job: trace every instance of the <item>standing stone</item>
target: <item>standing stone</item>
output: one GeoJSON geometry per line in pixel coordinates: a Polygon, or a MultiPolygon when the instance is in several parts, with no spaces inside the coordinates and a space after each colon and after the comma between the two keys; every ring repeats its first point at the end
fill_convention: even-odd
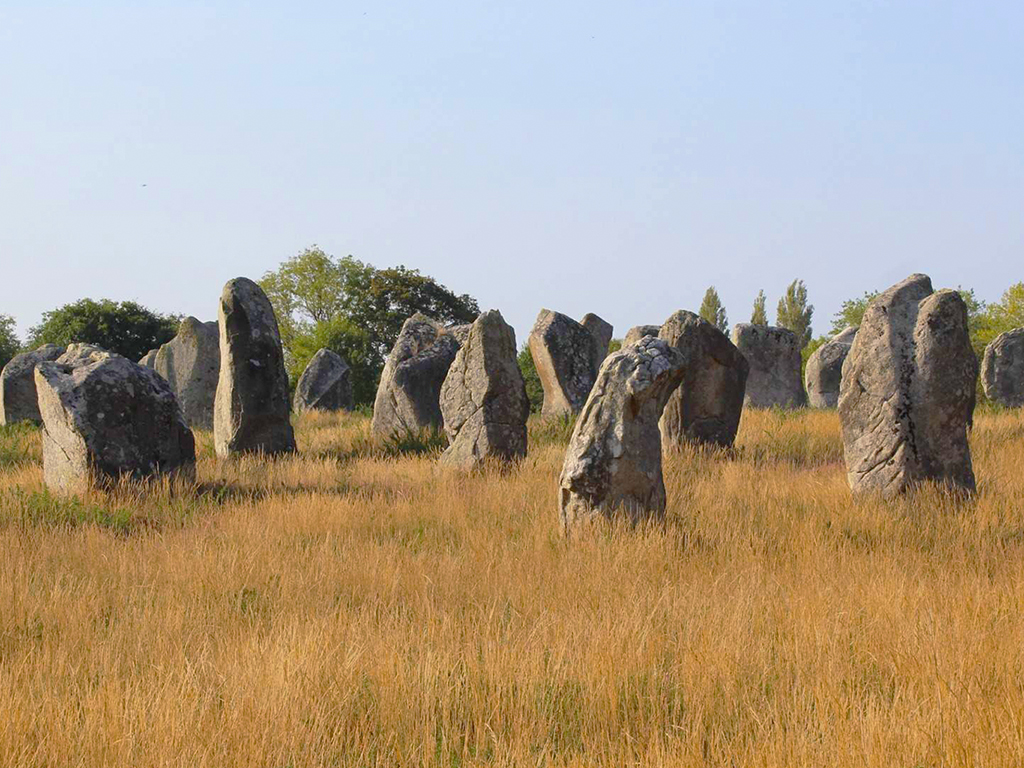
{"type": "Polygon", "coordinates": [[[227,282],[223,290],[218,310],[220,367],[214,410],[214,437],[216,454],[223,459],[240,453],[261,452],[271,455],[295,451],[294,432],[289,420],[289,390],[278,326],[272,306],[261,288],[251,280],[240,276],[227,282]]]}
{"type": "Polygon", "coordinates": [[[744,323],[734,326],[732,341],[749,363],[749,375],[746,382],[745,405],[754,408],[782,407],[788,409],[800,408],[806,405],[806,398],[801,375],[801,349],[796,336],[792,331],[782,328],[744,323]]]}
{"type": "Polygon", "coordinates": [[[580,322],[591,334],[594,344],[594,366],[595,374],[607,356],[614,329],[612,325],[593,313],[587,313],[580,322]]]}
{"type": "Polygon", "coordinates": [[[1004,407],[1015,408],[1024,406],[1024,328],[1019,328],[1001,334],[986,347],[981,371],[983,388],[987,398],[1004,407]]]}
{"type": "Polygon", "coordinates": [[[124,477],[138,480],[175,472],[194,478],[195,452],[193,436],[184,421],[174,395],[166,381],[153,371],[118,355],[93,348],[82,349],[83,354],[63,356],[56,361],[38,363],[34,374],[43,424],[43,479],[48,488],[63,493],[81,493],[89,489],[108,489],[124,477]]]}
{"type": "Polygon", "coordinates": [[[593,335],[582,325],[566,315],[542,308],[529,337],[528,344],[544,393],[542,415],[546,417],[578,413],[584,405],[597,376],[595,344],[593,335]]]}
{"type": "Polygon", "coordinates": [[[883,293],[869,304],[843,367],[839,407],[849,484],[854,492],[875,491],[891,497],[923,480],[936,480],[969,491],[976,488],[967,436],[975,403],[978,366],[968,335],[966,306],[957,291],[933,291],[929,277],[916,273],[883,293]]]}
{"type": "Polygon", "coordinates": [[[152,349],[143,356],[138,362],[138,364],[152,369],[154,368],[157,355],[160,349],[152,349]]]}
{"type": "Polygon", "coordinates": [[[12,424],[21,421],[30,421],[40,425],[41,419],[38,403],[34,372],[36,364],[55,360],[64,353],[64,349],[52,344],[46,344],[33,351],[19,354],[12,358],[3,368],[0,378],[0,425],[12,424]]]}
{"type": "Polygon", "coordinates": [[[192,316],[181,322],[177,335],[158,349],[152,366],[170,385],[177,398],[187,424],[194,429],[209,430],[213,429],[215,400],[220,368],[219,330],[217,322],[201,322],[192,316]]]}
{"type": "Polygon", "coordinates": [[[468,332],[461,327],[449,330],[419,312],[404,323],[398,338],[385,363],[376,395],[371,428],[374,434],[385,439],[420,433],[425,430],[440,431],[443,421],[439,402],[441,387],[460,345],[456,334],[468,336],[468,332]]]}
{"type": "Polygon", "coordinates": [[[659,336],[682,354],[686,363],[682,382],[670,397],[664,409],[660,424],[662,440],[668,445],[691,443],[729,447],[735,440],[741,416],[749,367],[746,359],[720,329],[692,312],[676,311],[660,328],[659,336]]]}
{"type": "Polygon", "coordinates": [[[465,342],[457,352],[440,391],[440,404],[445,430],[450,444],[441,457],[441,463],[467,470],[474,469],[489,459],[511,462],[523,458],[527,451],[527,420],[530,408],[523,378],[518,365],[514,330],[503,319],[499,311],[491,310],[480,315],[473,324],[465,342]]]}
{"type": "Polygon", "coordinates": [[[297,412],[310,411],[325,411],[352,410],[353,404],[351,370],[348,364],[336,353],[323,347],[314,356],[306,367],[298,381],[293,402],[293,410],[297,412]]]}
{"type": "Polygon", "coordinates": [[[818,348],[808,358],[805,373],[805,383],[809,405],[814,408],[837,408],[842,375],[842,367],[851,348],[858,329],[856,325],[845,329],[818,348]]]}
{"type": "Polygon", "coordinates": [[[612,354],[606,360],[574,428],[560,477],[560,513],[563,530],[568,534],[577,523],[600,516],[608,518],[622,513],[633,523],[646,518],[662,519],[667,505],[662,470],[662,451],[659,423],[665,404],[682,379],[686,362],[683,355],[663,340],[645,336],[641,341],[612,354]]]}
{"type": "Polygon", "coordinates": [[[660,333],[661,325],[640,325],[632,327],[627,333],[623,341],[623,347],[632,345],[646,336],[658,337],[660,333]]]}

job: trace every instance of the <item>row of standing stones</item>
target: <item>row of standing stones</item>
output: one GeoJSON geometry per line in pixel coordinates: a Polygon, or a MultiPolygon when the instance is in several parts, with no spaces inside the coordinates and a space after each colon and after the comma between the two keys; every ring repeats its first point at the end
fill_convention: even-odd
{"type": "MultiPolygon", "coordinates": [[[[872,301],[859,328],[847,329],[814,352],[801,381],[799,347],[795,335],[783,329],[746,324],[736,325],[731,338],[693,313],[678,311],[662,324],[631,328],[620,351],[607,355],[613,327],[594,314],[577,321],[546,309],[540,312],[528,342],[544,392],[543,415],[578,414],[559,481],[561,519],[566,532],[583,520],[622,514],[632,521],[663,516],[666,502],[661,466],[662,445],[693,443],[727,447],[733,445],[743,407],[839,407],[850,488],[898,494],[921,480],[936,480],[970,492],[975,484],[968,443],[978,366],[967,336],[966,308],[956,291],[934,292],[926,275],[913,275],[872,301]]],[[[271,455],[295,451],[282,346],[273,309],[258,284],[239,277],[224,286],[216,324],[185,319],[177,337],[135,363],[90,345],[47,346],[14,358],[0,376],[0,413],[5,423],[23,419],[41,421],[44,428],[44,477],[48,486],[68,492],[109,485],[123,476],[142,477],[174,471],[194,474],[195,451],[191,428],[213,429],[218,457],[255,452],[271,455]]],[[[386,439],[443,427],[450,443],[440,462],[468,470],[492,459],[510,463],[526,455],[529,402],[517,363],[515,333],[493,309],[467,325],[446,328],[420,313],[407,320],[381,374],[371,428],[375,435],[386,439]]],[[[295,395],[294,410],[351,408],[349,368],[335,353],[321,349],[301,377],[295,395]]],[[[998,337],[986,351],[982,377],[989,397],[1005,405],[1024,405],[1024,328],[998,337]]]]}

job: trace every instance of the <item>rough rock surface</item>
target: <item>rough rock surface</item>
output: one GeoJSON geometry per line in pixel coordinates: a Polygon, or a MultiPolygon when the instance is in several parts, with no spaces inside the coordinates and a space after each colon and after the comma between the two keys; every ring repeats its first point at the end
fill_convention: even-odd
{"type": "Polygon", "coordinates": [[[177,335],[158,349],[152,366],[170,385],[177,398],[187,424],[193,428],[207,430],[213,429],[215,400],[220,368],[219,330],[217,322],[202,322],[193,317],[189,317],[181,322],[177,335]]]}
{"type": "Polygon", "coordinates": [[[242,453],[261,452],[272,455],[294,451],[296,446],[289,418],[289,390],[278,326],[272,306],[261,288],[251,280],[241,277],[228,281],[221,295],[218,314],[219,330],[220,369],[214,409],[214,439],[217,456],[224,458],[242,453]]]}
{"type": "Polygon", "coordinates": [[[744,323],[734,326],[732,341],[749,363],[749,373],[746,384],[745,405],[754,408],[800,408],[807,404],[801,374],[802,363],[800,346],[795,333],[783,328],[744,323]]]}
{"type": "Polygon", "coordinates": [[[594,366],[595,374],[607,356],[614,329],[612,325],[593,313],[587,313],[579,322],[590,332],[594,342],[594,366]]]}
{"type": "Polygon", "coordinates": [[[94,347],[84,353],[36,365],[35,378],[43,424],[43,451],[44,481],[49,488],[64,493],[80,493],[92,488],[107,489],[124,477],[142,479],[173,472],[184,473],[186,477],[194,477],[195,452],[193,435],[185,423],[173,393],[167,383],[152,370],[113,353],[99,351],[94,347]]]}
{"type": "Polygon", "coordinates": [[[327,349],[320,349],[309,362],[298,381],[293,402],[293,411],[300,412],[313,410],[324,411],[352,410],[353,404],[351,370],[348,364],[336,353],[327,349]]]}
{"type": "Polygon", "coordinates": [[[983,388],[986,396],[994,402],[1005,407],[1024,407],[1024,328],[1019,328],[1001,334],[986,347],[981,371],[983,388]]]}
{"type": "Polygon", "coordinates": [[[676,311],[660,328],[659,337],[680,352],[685,361],[684,375],[679,386],[671,395],[664,409],[660,424],[662,439],[666,445],[680,445],[687,442],[728,447],[734,443],[741,416],[749,367],[745,358],[721,330],[692,312],[676,311]]]}
{"type": "Polygon", "coordinates": [[[837,408],[842,376],[842,367],[851,348],[858,329],[855,325],[845,329],[818,348],[809,356],[805,371],[805,384],[809,405],[814,408],[837,408]]]}
{"type": "Polygon", "coordinates": [[[541,309],[527,342],[544,392],[542,415],[546,417],[577,413],[582,409],[597,376],[595,344],[593,335],[581,324],[566,315],[546,309],[541,309]]]}
{"type": "Polygon", "coordinates": [[[659,421],[665,404],[682,379],[686,362],[683,355],[663,340],[646,337],[640,341],[610,355],[605,362],[574,428],[560,477],[560,513],[563,530],[568,534],[577,523],[600,516],[608,518],[621,514],[634,523],[646,518],[660,518],[664,515],[666,500],[662,469],[662,451],[659,421]]]}
{"type": "Polygon", "coordinates": [[[527,423],[530,407],[523,379],[517,363],[517,354],[514,330],[503,319],[498,310],[491,310],[480,315],[473,324],[465,342],[457,352],[440,391],[440,404],[445,430],[450,444],[441,457],[441,463],[469,470],[491,459],[509,462],[525,457],[527,450],[527,423]]]}
{"type": "Polygon", "coordinates": [[[639,325],[633,327],[627,332],[623,341],[623,347],[636,343],[646,336],[658,337],[662,326],[654,325],[639,325]]]}
{"type": "Polygon", "coordinates": [[[63,365],[74,366],[87,365],[98,360],[115,353],[111,353],[99,346],[87,343],[72,343],[56,361],[63,365]]]}
{"type": "Polygon", "coordinates": [[[150,368],[154,368],[157,355],[159,349],[153,349],[146,353],[137,363],[143,366],[150,368]]]}
{"type": "Polygon", "coordinates": [[[422,313],[417,313],[405,322],[397,340],[386,361],[377,390],[371,427],[374,434],[385,439],[411,434],[417,434],[424,430],[439,430],[443,423],[439,400],[441,387],[460,346],[458,335],[469,335],[462,325],[448,330],[422,313]]]}
{"type": "Polygon", "coordinates": [[[21,421],[30,421],[40,425],[41,417],[38,405],[34,371],[37,364],[54,360],[64,353],[64,349],[52,344],[47,344],[29,352],[18,354],[7,363],[0,374],[0,425],[12,424],[21,421]]]}
{"type": "Polygon", "coordinates": [[[975,403],[978,366],[968,335],[966,306],[957,291],[933,291],[929,277],[916,273],[883,293],[870,303],[843,367],[839,407],[849,484],[854,492],[872,491],[894,496],[923,480],[941,481],[963,490],[974,490],[975,482],[967,436],[975,403]]]}

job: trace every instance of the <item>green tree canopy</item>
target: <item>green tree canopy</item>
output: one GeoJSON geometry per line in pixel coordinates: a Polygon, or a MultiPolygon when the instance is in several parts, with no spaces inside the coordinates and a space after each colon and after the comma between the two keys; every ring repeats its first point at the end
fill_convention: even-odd
{"type": "Polygon", "coordinates": [[[21,346],[18,340],[15,329],[16,326],[14,318],[8,315],[0,315],[0,371],[19,351],[21,346]]]}
{"type": "Polygon", "coordinates": [[[766,326],[768,325],[768,321],[766,309],[766,297],[762,288],[759,293],[754,302],[752,314],[750,322],[752,324],[766,326]]]}
{"type": "Polygon", "coordinates": [[[839,334],[847,327],[860,325],[867,307],[878,295],[878,291],[867,291],[861,297],[844,301],[839,311],[834,315],[830,331],[831,336],[839,334]]]}
{"type": "Polygon", "coordinates": [[[119,303],[105,299],[98,301],[86,298],[44,313],[41,324],[30,329],[29,347],[34,348],[47,343],[63,346],[77,342],[91,343],[136,361],[150,350],[160,346],[175,336],[180,320],[178,316],[166,316],[155,313],[134,302],[126,301],[119,303]]]}
{"type": "Polygon", "coordinates": [[[699,312],[700,317],[717,327],[725,333],[728,328],[728,319],[726,311],[715,288],[712,284],[705,293],[699,312]]]}
{"type": "Polygon", "coordinates": [[[811,321],[814,308],[807,301],[807,290],[803,281],[798,279],[793,281],[787,288],[785,295],[780,300],[777,307],[777,326],[787,329],[795,333],[802,348],[806,347],[812,337],[811,321]]]}
{"type": "Polygon", "coordinates": [[[532,413],[538,413],[542,409],[544,396],[542,387],[529,346],[524,342],[519,352],[517,360],[518,366],[523,377],[532,413]]]}

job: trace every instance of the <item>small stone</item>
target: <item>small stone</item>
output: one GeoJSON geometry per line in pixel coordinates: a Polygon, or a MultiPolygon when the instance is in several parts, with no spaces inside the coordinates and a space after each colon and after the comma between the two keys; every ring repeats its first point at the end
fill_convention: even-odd
{"type": "Polygon", "coordinates": [[[30,352],[18,354],[7,363],[0,374],[0,425],[12,424],[21,421],[28,421],[38,424],[43,423],[39,409],[34,374],[35,367],[40,363],[55,360],[65,352],[64,348],[51,344],[46,344],[30,352]]]}
{"type": "Polygon", "coordinates": [[[1024,328],[1018,328],[1001,334],[986,347],[981,370],[983,388],[987,398],[1003,407],[1016,408],[1024,406],[1024,328]]]}
{"type": "Polygon", "coordinates": [[[298,381],[292,407],[297,413],[311,410],[332,412],[342,410],[352,410],[353,404],[351,378],[351,370],[347,363],[336,353],[328,349],[320,349],[309,362],[298,381]]]}
{"type": "Polygon", "coordinates": [[[842,376],[842,367],[851,348],[858,329],[853,326],[845,329],[818,348],[809,356],[805,371],[805,383],[809,405],[814,408],[837,408],[842,376]]]}

